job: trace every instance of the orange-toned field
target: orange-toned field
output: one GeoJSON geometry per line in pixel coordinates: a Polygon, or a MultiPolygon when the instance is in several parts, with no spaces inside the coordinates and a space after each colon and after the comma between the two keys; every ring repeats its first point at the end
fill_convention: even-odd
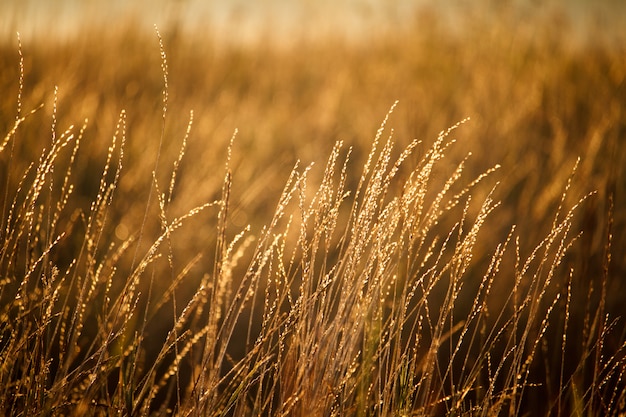
{"type": "Polygon", "coordinates": [[[32,35],[3,39],[0,48],[0,358],[0,415],[399,415],[621,415],[626,412],[624,304],[626,265],[626,38],[599,25],[584,32],[559,11],[535,15],[505,8],[464,16],[454,31],[434,10],[418,12],[395,30],[388,28],[360,41],[330,35],[232,44],[173,25],[147,33],[130,23],[111,32],[97,25],[78,36],[49,41],[32,35]]]}

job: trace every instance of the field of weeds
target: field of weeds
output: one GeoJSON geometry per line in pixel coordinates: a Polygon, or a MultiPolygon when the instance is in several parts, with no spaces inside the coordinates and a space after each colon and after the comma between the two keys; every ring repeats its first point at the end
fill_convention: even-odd
{"type": "Polygon", "coordinates": [[[622,298],[626,290],[626,41],[598,27],[582,38],[560,13],[525,18],[503,10],[490,16],[469,15],[460,31],[451,31],[430,13],[417,13],[410,28],[386,31],[360,43],[337,38],[295,40],[289,43],[228,44],[168,27],[147,34],[132,25],[112,32],[96,28],[70,40],[1,39],[0,59],[0,415],[406,416],[597,415],[623,416],[626,411],[626,309],[622,298]]]}

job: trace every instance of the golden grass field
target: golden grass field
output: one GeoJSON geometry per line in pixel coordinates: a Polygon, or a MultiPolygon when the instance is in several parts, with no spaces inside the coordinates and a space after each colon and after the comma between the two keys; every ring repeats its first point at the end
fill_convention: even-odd
{"type": "Polygon", "coordinates": [[[623,300],[626,288],[626,39],[598,25],[582,37],[560,12],[522,18],[506,8],[488,15],[467,15],[461,32],[439,23],[435,13],[417,13],[409,26],[380,32],[363,43],[335,37],[293,39],[290,43],[222,44],[218,40],[167,27],[147,34],[131,25],[110,32],[96,26],[81,36],[60,41],[15,37],[0,44],[0,404],[0,415],[406,416],[597,415],[623,416],[626,412],[626,311],[623,300]]]}

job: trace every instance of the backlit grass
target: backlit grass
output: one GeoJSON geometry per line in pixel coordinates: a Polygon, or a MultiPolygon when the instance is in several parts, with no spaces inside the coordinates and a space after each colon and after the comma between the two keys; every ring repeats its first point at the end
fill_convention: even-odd
{"type": "Polygon", "coordinates": [[[170,30],[148,36],[131,28],[110,34],[95,30],[66,44],[16,38],[1,45],[0,193],[0,414],[7,415],[447,415],[621,415],[625,412],[623,290],[626,215],[624,209],[625,43],[599,33],[585,41],[572,39],[566,22],[548,18],[529,28],[503,12],[496,20],[469,21],[462,36],[437,25],[433,15],[416,16],[414,29],[385,34],[365,45],[340,40],[303,40],[292,45],[225,46],[170,30]]]}

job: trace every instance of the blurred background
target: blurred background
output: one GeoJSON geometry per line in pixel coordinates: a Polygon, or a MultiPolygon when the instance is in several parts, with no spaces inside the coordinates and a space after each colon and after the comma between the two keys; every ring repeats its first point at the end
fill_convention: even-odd
{"type": "Polygon", "coordinates": [[[112,32],[131,22],[143,29],[152,30],[154,23],[163,29],[174,26],[180,30],[219,38],[220,42],[249,43],[270,38],[276,42],[288,43],[299,37],[313,38],[330,34],[343,36],[355,40],[365,41],[384,32],[412,25],[415,14],[426,9],[434,12],[454,30],[463,25],[463,16],[474,13],[491,13],[502,8],[516,8],[520,20],[558,9],[574,25],[581,36],[588,36],[590,30],[620,31],[624,23],[626,3],[619,0],[555,0],[541,1],[531,0],[479,1],[457,0],[436,1],[432,0],[262,0],[258,1],[240,0],[221,1],[217,0],[137,0],[133,1],[113,0],[105,2],[90,0],[4,0],[0,5],[0,34],[4,40],[13,38],[17,30],[24,36],[44,36],[48,39],[65,39],[75,35],[85,28],[101,27],[112,32]]]}

